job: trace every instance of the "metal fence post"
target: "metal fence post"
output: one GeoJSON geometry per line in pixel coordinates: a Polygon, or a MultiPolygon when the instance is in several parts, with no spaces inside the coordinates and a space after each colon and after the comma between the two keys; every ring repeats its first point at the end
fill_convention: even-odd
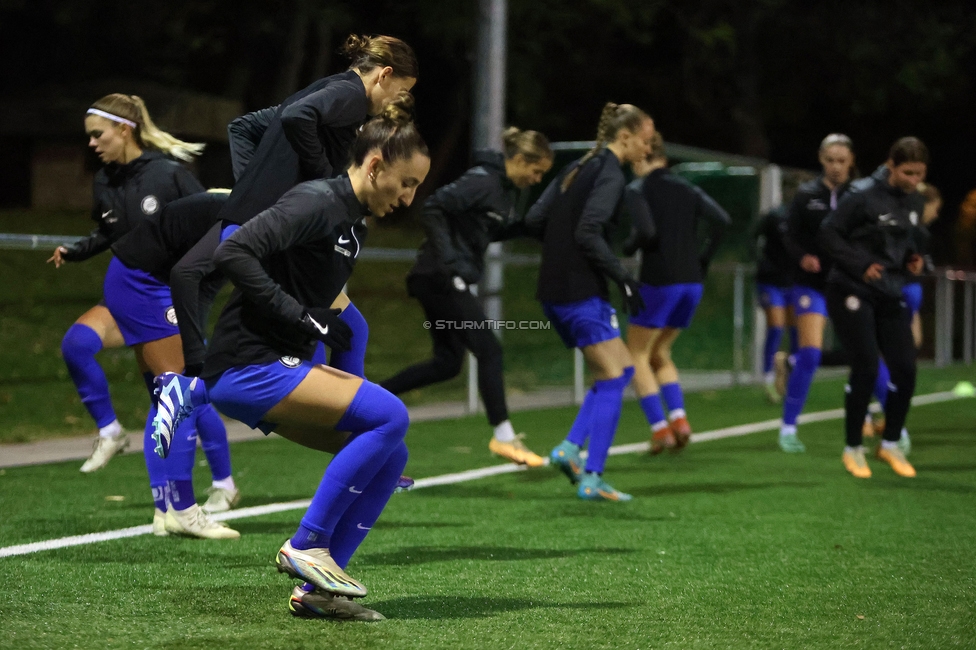
{"type": "MultiPolygon", "coordinates": [[[[467,413],[472,414],[477,413],[479,409],[478,374],[478,364],[477,359],[471,352],[467,352],[468,370],[467,395],[467,413]]],[[[473,295],[478,296],[478,285],[470,285],[469,290],[473,295]]]]}
{"type": "Polygon", "coordinates": [[[937,368],[941,368],[951,364],[953,356],[954,304],[954,286],[953,281],[950,277],[951,272],[944,270],[937,276],[936,293],[936,354],[935,363],[937,368]]]}
{"type": "Polygon", "coordinates": [[[573,396],[574,404],[581,405],[583,401],[585,393],[584,378],[584,358],[582,352],[579,348],[574,348],[574,387],[573,396]]]}
{"type": "Polygon", "coordinates": [[[752,353],[753,379],[754,383],[758,384],[762,382],[764,378],[764,351],[766,328],[766,324],[765,313],[759,304],[755,291],[753,291],[752,305],[753,317],[752,353]]]}
{"type": "Polygon", "coordinates": [[[733,385],[740,385],[740,376],[744,370],[744,356],[743,352],[745,309],[745,266],[737,263],[734,268],[734,313],[733,352],[733,372],[732,381],[733,385]]]}

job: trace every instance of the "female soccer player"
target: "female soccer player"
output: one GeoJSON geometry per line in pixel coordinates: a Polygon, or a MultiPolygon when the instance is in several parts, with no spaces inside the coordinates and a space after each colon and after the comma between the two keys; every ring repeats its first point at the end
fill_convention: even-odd
{"type": "Polygon", "coordinates": [[[621,339],[616,312],[609,304],[608,277],[619,285],[628,311],[635,314],[644,308],[637,281],[628,274],[610,248],[606,232],[614,220],[626,183],[621,165],[641,161],[649,154],[655,126],[650,117],[634,105],[607,103],[599,120],[596,146],[583,157],[564,168],[526,215],[526,229],[543,237],[543,252],[536,295],[567,348],[580,347],[596,378],[567,437],[550,454],[551,463],[566,474],[574,485],[579,484],[578,495],[582,499],[625,501],[633,497],[618,491],[601,478],[621,410],[623,393],[634,372],[630,354],[621,339]],[[580,450],[589,438],[590,442],[585,471],[581,471],[580,450]]]}
{"type": "Polygon", "coordinates": [[[757,267],[756,288],[759,303],[764,311],[766,326],[766,333],[763,351],[764,384],[768,400],[774,404],[781,403],[782,395],[775,385],[774,358],[780,347],[783,333],[789,320],[791,354],[795,352],[796,329],[795,319],[788,309],[788,304],[793,285],[794,263],[783,243],[788,224],[786,217],[786,206],[781,206],[767,213],[760,221],[755,230],[760,249],[757,267]]]}
{"type": "Polygon", "coordinates": [[[404,104],[398,100],[385,107],[380,116],[366,123],[353,144],[348,176],[302,183],[225,240],[216,251],[216,265],[237,287],[215,328],[203,372],[211,400],[220,411],[255,428],[274,432],[303,446],[335,454],[296,534],[280,548],[276,561],[278,569],[313,585],[322,615],[374,619],[381,616],[345,598],[366,596],[366,587],[346,574],[344,568],[378,517],[395,488],[408,457],[404,438],[409,423],[406,408],[393,394],[364,379],[312,361],[317,342],[347,344],[354,335],[332,307],[351,272],[360,251],[367,212],[381,218],[399,205],[409,205],[430,167],[428,151],[404,104]]]}
{"type": "MultiPolygon", "coordinates": [[[[407,278],[408,294],[421,301],[427,321],[484,322],[486,317],[478,299],[467,288],[479,282],[483,273],[484,257],[489,243],[524,235],[524,225],[515,210],[518,191],[539,183],[552,164],[553,156],[547,139],[541,133],[510,127],[503,135],[503,152],[487,151],[476,153],[474,166],[456,181],[441,188],[424,203],[423,222],[427,238],[421,246],[417,261],[407,278]]],[[[394,395],[453,378],[461,372],[464,350],[470,350],[477,358],[480,390],[494,434],[489,444],[490,451],[516,463],[538,468],[545,461],[526,447],[509,420],[504,387],[502,348],[493,333],[486,329],[434,329],[430,331],[433,341],[433,358],[405,369],[380,384],[394,395]]]]}
{"type": "Polygon", "coordinates": [[[912,337],[909,313],[902,296],[903,287],[911,276],[922,273],[924,264],[912,232],[922,217],[925,202],[917,192],[918,183],[925,177],[929,151],[919,139],[906,136],[892,146],[887,163],[889,174],[887,180],[850,194],[824,222],[818,237],[821,247],[834,263],[827,280],[827,304],[837,335],[851,359],[851,370],[845,400],[846,445],[842,458],[845,468],[858,479],[871,477],[862,446],[862,426],[878,370],[879,354],[883,355],[891,373],[886,409],[886,423],[882,442],[877,451],[878,458],[888,463],[900,476],[913,477],[917,474],[897,445],[915,389],[916,369],[916,350],[912,337]]]}
{"type": "Polygon", "coordinates": [[[731,220],[726,211],[700,189],[669,171],[662,137],[658,131],[654,136],[644,178],[628,186],[628,206],[635,224],[636,235],[624,250],[628,255],[639,249],[643,252],[640,276],[640,293],[646,308],[631,314],[627,337],[627,346],[634,362],[634,387],[652,431],[651,454],[658,454],[666,448],[680,449],[688,444],[692,431],[687,419],[677,369],[671,357],[671,348],[683,329],[687,328],[702,297],[704,275],[731,220]],[[654,238],[642,233],[641,224],[650,221],[652,214],[655,231],[654,238]],[[703,221],[708,222],[708,237],[704,244],[700,243],[697,233],[703,221]],[[662,408],[661,394],[669,410],[667,419],[662,408]]]}
{"type": "MultiPolygon", "coordinates": [[[[203,145],[187,144],[160,130],[153,123],[141,98],[117,93],[97,100],[87,112],[85,127],[92,147],[106,165],[96,176],[94,217],[100,226],[91,236],[68,247],[58,247],[51,259],[58,268],[66,261],[82,261],[113,246],[144,219],[152,218],[168,202],[204,190],[188,171],[165,154],[185,160],[200,152],[203,145]]],[[[129,267],[116,257],[111,260],[104,284],[104,303],[88,311],[67,333],[62,347],[67,365],[83,399],[97,422],[113,417],[104,374],[93,358],[104,340],[133,347],[140,368],[151,392],[153,376],[166,371],[182,371],[183,359],[168,286],[145,272],[129,267]]],[[[165,464],[154,452],[150,443],[155,409],[153,404],[147,417],[144,452],[156,509],[153,520],[155,534],[176,532],[205,537],[224,538],[240,536],[234,531],[209,519],[196,504],[191,481],[197,431],[190,427],[177,444],[178,456],[165,464]]],[[[127,446],[124,432],[111,437],[100,436],[87,471],[104,465],[112,455],[127,446]]],[[[198,423],[226,442],[223,425],[213,412],[203,414],[198,423]]]]}
{"type": "MultiPolygon", "coordinates": [[[[303,181],[339,175],[346,168],[349,148],[358,130],[371,115],[377,115],[393,99],[413,87],[419,74],[416,57],[409,45],[398,39],[387,36],[364,37],[349,36],[343,50],[352,62],[348,71],[317,81],[275,106],[242,116],[229,125],[233,169],[236,181],[230,196],[219,214],[219,221],[173,269],[171,283],[178,319],[186,324],[185,352],[190,375],[195,376],[203,362],[205,351],[202,335],[208,310],[199,310],[201,284],[214,270],[213,255],[223,236],[277,202],[286,191],[303,181]]],[[[337,306],[343,308],[342,319],[355,330],[354,350],[331,360],[345,371],[362,376],[368,328],[360,312],[343,296],[337,306]]]]}
{"type": "Polygon", "coordinates": [[[797,265],[791,305],[796,316],[798,336],[798,349],[793,358],[793,366],[786,389],[779,443],[781,450],[792,453],[805,452],[805,447],[797,436],[797,418],[801,412],[820,361],[825,320],[827,312],[823,291],[828,270],[828,261],[823,259],[817,239],[820,224],[830,211],[837,208],[839,202],[848,191],[854,164],[853,146],[850,138],[841,134],[830,134],[822,142],[818,153],[824,172],[816,179],[801,185],[791,204],[788,215],[788,228],[784,243],[797,265]]]}

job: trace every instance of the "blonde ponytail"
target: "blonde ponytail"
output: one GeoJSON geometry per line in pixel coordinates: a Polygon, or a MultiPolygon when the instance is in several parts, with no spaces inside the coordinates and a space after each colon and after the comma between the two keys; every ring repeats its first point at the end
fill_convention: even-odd
{"type": "Polygon", "coordinates": [[[552,160],[554,156],[548,140],[545,135],[537,131],[527,130],[523,131],[516,127],[510,126],[502,133],[503,153],[506,159],[511,159],[516,155],[521,154],[527,163],[531,164],[543,160],[552,160]]]}
{"type": "Polygon", "coordinates": [[[608,101],[602,110],[598,124],[596,142],[593,148],[582,157],[576,167],[569,172],[560,184],[563,192],[567,191],[575,180],[581,168],[592,158],[616,138],[617,134],[622,128],[635,133],[649,117],[645,112],[635,106],[628,104],[619,105],[608,101]]]}
{"type": "Polygon", "coordinates": [[[153,122],[144,101],[139,96],[114,93],[101,98],[92,104],[91,108],[123,119],[136,125],[133,130],[138,143],[143,148],[155,149],[181,161],[190,161],[195,156],[200,155],[205,147],[204,143],[191,143],[183,141],[160,129],[153,122]]]}

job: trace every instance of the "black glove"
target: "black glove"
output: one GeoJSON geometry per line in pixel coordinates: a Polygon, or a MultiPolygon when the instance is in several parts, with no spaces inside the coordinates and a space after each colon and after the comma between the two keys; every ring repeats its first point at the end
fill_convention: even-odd
{"type": "Polygon", "coordinates": [[[627,278],[622,281],[619,286],[624,299],[623,307],[625,312],[633,316],[646,309],[646,305],[639,291],[640,283],[634,279],[627,278]]]}
{"type": "Polygon", "coordinates": [[[342,321],[339,316],[342,310],[335,309],[311,308],[307,310],[298,325],[299,329],[304,333],[322,342],[333,350],[346,351],[351,350],[351,340],[353,332],[349,325],[342,321]]]}

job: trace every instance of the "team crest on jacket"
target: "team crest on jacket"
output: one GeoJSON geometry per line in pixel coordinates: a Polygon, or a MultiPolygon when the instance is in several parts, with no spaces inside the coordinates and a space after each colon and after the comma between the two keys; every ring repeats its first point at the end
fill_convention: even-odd
{"type": "Polygon", "coordinates": [[[159,208],[159,200],[153,195],[148,195],[141,200],[141,208],[144,214],[150,215],[156,213],[159,208]]]}
{"type": "Polygon", "coordinates": [[[177,316],[174,307],[171,306],[166,309],[165,313],[165,317],[166,321],[173,325],[178,325],[177,316]]]}
{"type": "Polygon", "coordinates": [[[616,313],[612,313],[610,317],[610,324],[613,329],[618,330],[619,330],[619,323],[618,318],[616,313]]]}
{"type": "Polygon", "coordinates": [[[803,294],[799,299],[799,306],[804,309],[810,308],[812,301],[809,295],[803,294]]]}
{"type": "Polygon", "coordinates": [[[301,365],[301,361],[298,357],[288,356],[284,356],[279,359],[280,363],[284,366],[291,369],[296,368],[301,365]]]}
{"type": "Polygon", "coordinates": [[[845,301],[845,305],[848,310],[853,312],[858,310],[861,305],[860,299],[854,295],[849,295],[845,301]]]}

